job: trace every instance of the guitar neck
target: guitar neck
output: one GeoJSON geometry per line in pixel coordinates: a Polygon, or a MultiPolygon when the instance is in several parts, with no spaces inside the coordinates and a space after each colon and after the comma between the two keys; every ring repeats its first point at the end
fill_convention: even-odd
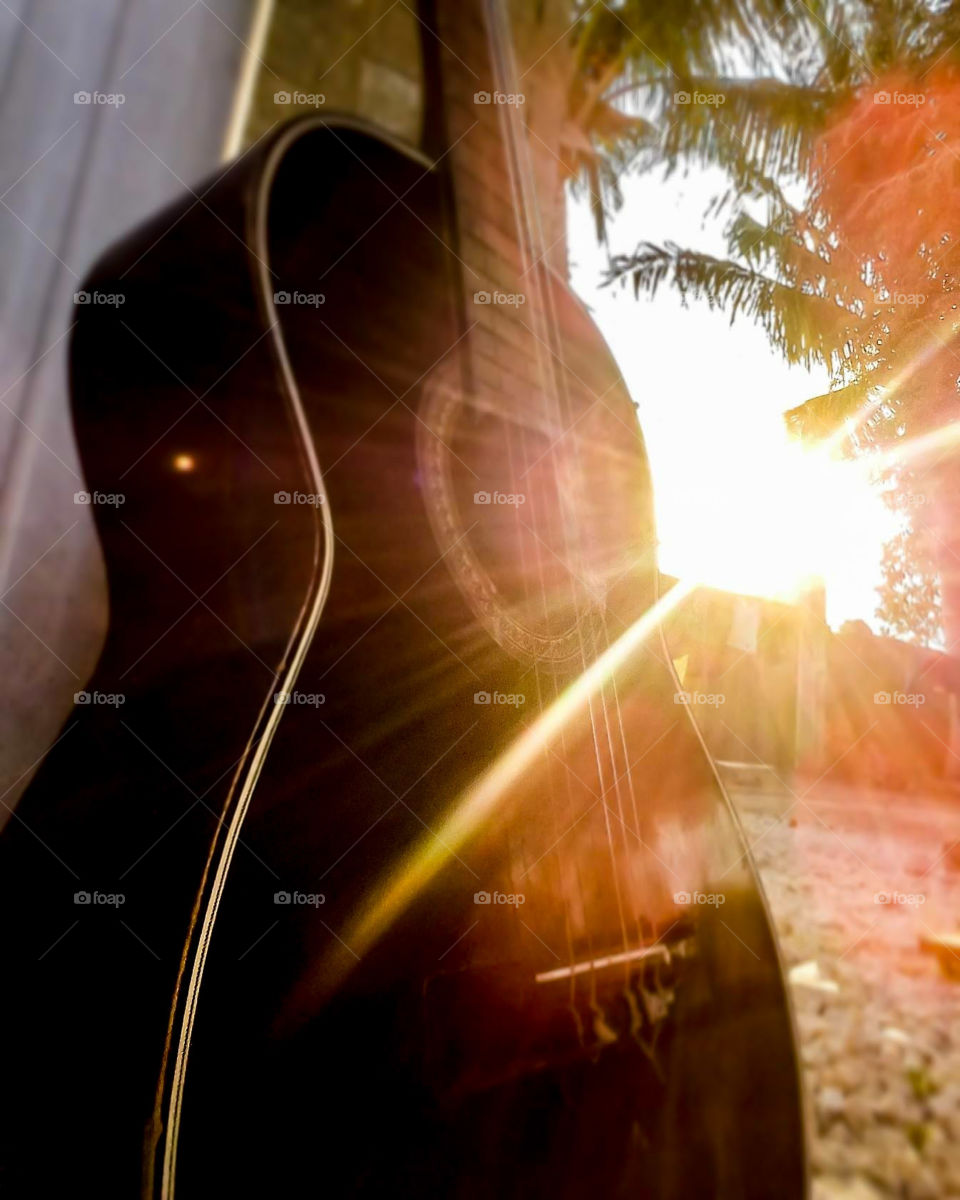
{"type": "MultiPolygon", "coordinates": [[[[465,327],[470,329],[471,388],[478,406],[502,412],[505,398],[524,396],[526,418],[550,427],[556,419],[543,392],[553,353],[543,296],[548,270],[566,271],[562,178],[559,158],[532,126],[533,117],[562,106],[565,99],[553,73],[545,82],[538,67],[511,79],[494,60],[495,36],[485,0],[423,0],[422,9],[425,90],[424,148],[439,162],[450,182],[451,248],[455,256],[465,327]]],[[[542,32],[540,24],[532,18],[534,33],[542,32]]]]}

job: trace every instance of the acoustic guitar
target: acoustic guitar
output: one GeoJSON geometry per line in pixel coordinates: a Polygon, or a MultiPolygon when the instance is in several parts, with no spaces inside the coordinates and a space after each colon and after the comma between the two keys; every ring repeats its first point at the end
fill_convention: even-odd
{"type": "Polygon", "coordinates": [[[352,117],[320,113],[274,128],[210,181],[110,250],[89,279],[72,348],[72,414],[109,581],[110,629],[98,668],[0,840],[0,880],[5,902],[4,1093],[0,1174],[5,1196],[292,1197],[796,1198],[806,1193],[802,1104],[791,1014],[772,926],[744,838],[683,698],[659,629],[677,595],[659,596],[650,477],[637,417],[614,361],[584,308],[548,263],[514,52],[500,0],[439,0],[421,5],[426,120],[423,146],[415,149],[352,117]]]}

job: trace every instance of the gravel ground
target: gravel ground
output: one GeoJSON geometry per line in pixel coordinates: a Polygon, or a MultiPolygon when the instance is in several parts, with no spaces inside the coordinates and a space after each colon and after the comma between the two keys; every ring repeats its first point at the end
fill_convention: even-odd
{"type": "Polygon", "coordinates": [[[792,798],[734,794],[768,894],[792,983],[810,1115],[814,1200],[867,1200],[878,1197],[926,1200],[960,1196],[960,981],[949,979],[934,956],[920,951],[920,937],[960,930],[960,873],[944,851],[960,837],[960,799],[923,800],[864,793],[833,787],[794,803],[792,798]]]}

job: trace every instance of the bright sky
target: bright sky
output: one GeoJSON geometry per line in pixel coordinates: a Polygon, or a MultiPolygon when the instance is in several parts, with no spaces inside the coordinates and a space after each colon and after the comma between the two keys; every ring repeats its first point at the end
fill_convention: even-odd
{"type": "MultiPolygon", "coordinates": [[[[590,308],[613,351],[639,410],[653,471],[663,571],[728,590],[791,599],[805,577],[820,574],[826,582],[828,622],[836,628],[845,619],[863,619],[873,626],[882,542],[894,532],[893,519],[858,468],[800,450],[786,437],[781,412],[828,388],[826,373],[788,367],[770,346],[762,330],[742,317],[731,327],[728,317],[695,300],[685,310],[676,294],[664,287],[653,302],[619,287],[598,287],[606,256],[597,245],[588,206],[570,204],[569,243],[574,287],[590,308]]],[[[700,171],[665,181],[651,176],[626,181],[624,207],[611,226],[610,245],[613,252],[631,252],[639,241],[671,241],[725,258],[726,251],[719,224],[701,218],[711,197],[725,187],[722,174],[700,171]]]]}

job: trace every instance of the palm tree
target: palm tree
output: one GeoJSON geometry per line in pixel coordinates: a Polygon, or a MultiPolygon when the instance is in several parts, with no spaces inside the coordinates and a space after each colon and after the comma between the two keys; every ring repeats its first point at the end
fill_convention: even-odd
{"type": "MultiPolygon", "coordinates": [[[[785,415],[791,430],[808,440],[845,435],[848,449],[877,455],[941,428],[951,417],[960,365],[950,344],[958,329],[951,259],[955,237],[931,206],[903,221],[920,190],[937,195],[960,172],[960,102],[952,64],[959,61],[960,17],[955,8],[905,0],[782,5],[773,0],[669,4],[676,31],[661,27],[660,5],[640,0],[616,8],[593,7],[579,30],[580,77],[570,106],[583,112],[591,137],[579,165],[581,185],[591,188],[599,237],[607,239],[607,215],[619,202],[618,182],[626,161],[634,171],[675,170],[690,165],[721,167],[729,183],[707,214],[723,222],[728,256],[720,259],[672,244],[643,244],[610,257],[608,282],[632,285],[635,294],[653,297],[664,285],[761,326],[787,362],[824,365],[831,375],[832,389],[785,415]],[[875,94],[891,89],[927,90],[932,107],[875,103],[875,94]],[[642,118],[618,130],[607,110],[632,99],[642,118]],[[932,298],[927,306],[901,303],[902,294],[932,298]],[[723,97],[723,105],[689,102],[695,95],[723,97]]],[[[921,463],[936,501],[931,520],[942,584],[947,642],[960,644],[960,465],[947,453],[935,470],[921,463]]]]}

